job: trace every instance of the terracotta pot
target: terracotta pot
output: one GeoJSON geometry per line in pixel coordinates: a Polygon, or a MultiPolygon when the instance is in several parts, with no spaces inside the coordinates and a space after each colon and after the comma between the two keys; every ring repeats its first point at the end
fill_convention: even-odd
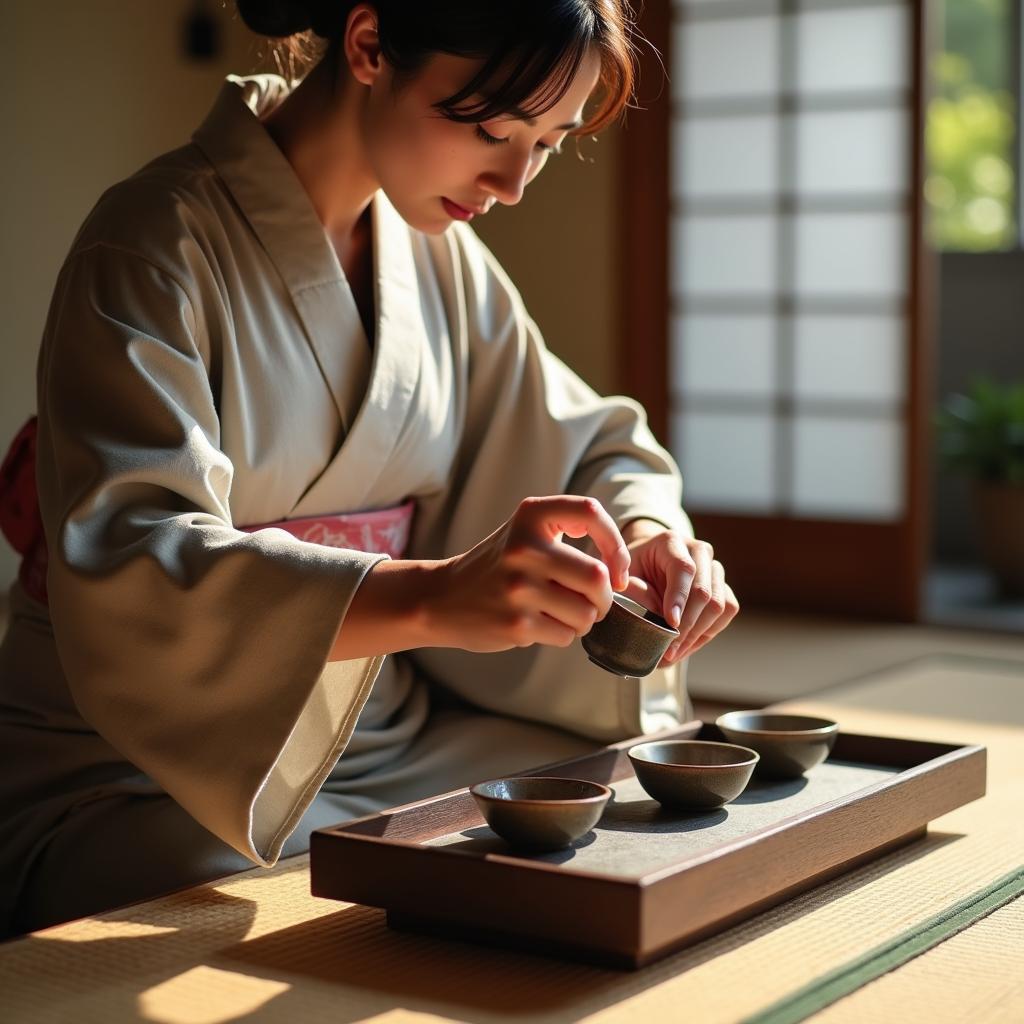
{"type": "Polygon", "coordinates": [[[996,576],[1004,596],[1024,596],[1024,484],[999,483],[986,481],[976,481],[974,487],[974,504],[976,520],[979,529],[981,549],[988,564],[996,576]]]}

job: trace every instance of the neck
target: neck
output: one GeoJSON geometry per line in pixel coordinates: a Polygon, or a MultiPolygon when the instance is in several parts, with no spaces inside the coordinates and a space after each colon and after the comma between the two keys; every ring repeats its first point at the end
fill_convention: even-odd
{"type": "Polygon", "coordinates": [[[359,131],[360,115],[365,98],[364,91],[353,83],[340,84],[336,79],[333,62],[325,59],[321,61],[264,121],[267,130],[296,172],[332,242],[341,253],[359,242],[361,219],[379,185],[365,159],[359,131]]]}

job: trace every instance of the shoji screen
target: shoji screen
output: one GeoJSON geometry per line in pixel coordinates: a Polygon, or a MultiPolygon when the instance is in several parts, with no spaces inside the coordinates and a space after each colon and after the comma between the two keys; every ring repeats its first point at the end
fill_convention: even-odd
{"type": "MultiPolygon", "coordinates": [[[[673,4],[663,26],[671,83],[667,106],[666,342],[667,438],[684,471],[687,508],[724,561],[742,600],[914,618],[923,547],[920,271],[920,5],[899,0],[847,2],[843,0],[691,0],[673,4]]],[[[645,400],[652,386],[631,378],[645,400]]]]}

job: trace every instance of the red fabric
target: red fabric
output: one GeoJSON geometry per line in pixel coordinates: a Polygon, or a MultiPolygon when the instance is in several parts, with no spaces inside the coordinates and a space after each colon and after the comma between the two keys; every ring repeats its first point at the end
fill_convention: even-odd
{"type": "Polygon", "coordinates": [[[34,415],[24,425],[14,439],[0,469],[0,530],[11,545],[20,554],[25,555],[39,539],[43,532],[36,495],[35,468],[37,419],[34,415]]]}
{"type": "MultiPolygon", "coordinates": [[[[28,595],[43,604],[47,604],[46,576],[48,553],[38,505],[35,474],[37,418],[33,416],[17,434],[0,468],[0,530],[16,552],[23,556],[18,578],[28,595]]],[[[250,533],[269,527],[280,528],[301,540],[328,546],[383,553],[399,559],[406,550],[415,503],[410,500],[401,505],[380,510],[288,520],[238,528],[250,533]]]]}
{"type": "Polygon", "coordinates": [[[0,530],[16,552],[23,555],[18,578],[27,594],[43,604],[47,603],[46,581],[47,549],[37,498],[35,467],[36,461],[37,417],[33,416],[24,425],[14,439],[0,469],[0,530]]]}

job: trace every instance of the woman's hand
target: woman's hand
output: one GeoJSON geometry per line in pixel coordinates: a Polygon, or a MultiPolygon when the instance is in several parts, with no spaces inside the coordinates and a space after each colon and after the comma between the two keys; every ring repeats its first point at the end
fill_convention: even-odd
{"type": "Polygon", "coordinates": [[[680,632],[680,637],[671,645],[660,663],[661,667],[670,666],[704,646],[730,623],[740,609],[737,599],[725,579],[724,567],[713,556],[711,544],[680,535],[651,520],[636,520],[627,524],[622,531],[631,555],[630,582],[624,594],[659,614],[680,632]]]}
{"type": "Polygon", "coordinates": [[[433,645],[458,647],[475,652],[492,652],[539,643],[566,648],[609,611],[613,590],[623,590],[627,586],[630,556],[616,524],[596,499],[569,495],[526,498],[503,526],[465,553],[441,563],[434,577],[427,612],[433,645]],[[598,559],[562,542],[563,535],[575,538],[590,535],[600,555],[598,559]]]}

